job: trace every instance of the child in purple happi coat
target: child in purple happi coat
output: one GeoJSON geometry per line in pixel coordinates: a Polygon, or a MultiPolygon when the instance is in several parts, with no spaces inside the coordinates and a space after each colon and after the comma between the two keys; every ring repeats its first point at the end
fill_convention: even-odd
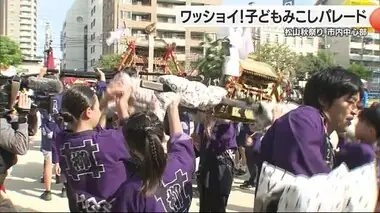
{"type": "MultiPolygon", "coordinates": [[[[379,156],[375,154],[378,152],[380,133],[380,104],[374,104],[368,108],[364,108],[360,113],[358,117],[358,122],[356,126],[355,135],[360,141],[360,143],[353,143],[339,144],[340,149],[336,156],[338,161],[346,163],[349,168],[352,169],[358,167],[375,160],[377,161],[378,175],[377,173],[378,180],[378,184],[380,183],[379,162],[379,156]]],[[[378,209],[380,206],[378,204],[378,209]]]]}
{"type": "Polygon", "coordinates": [[[40,198],[46,201],[50,201],[52,199],[51,190],[52,168],[52,142],[54,130],[55,129],[57,124],[55,122],[52,117],[52,114],[47,111],[49,110],[44,109],[40,109],[41,121],[41,127],[40,125],[41,133],[41,151],[43,154],[44,158],[44,162],[43,175],[41,179],[41,183],[43,183],[45,188],[45,191],[41,194],[40,198]]]}
{"type": "Polygon", "coordinates": [[[165,154],[162,144],[164,141],[164,125],[153,112],[141,112],[130,116],[130,118],[123,123],[123,129],[126,145],[129,149],[132,158],[127,165],[128,178],[120,188],[118,195],[112,210],[114,212],[188,212],[191,204],[192,196],[192,179],[194,152],[190,136],[183,132],[178,109],[178,99],[168,106],[167,116],[170,132],[170,139],[167,145],[167,154],[165,154]]]}
{"type": "MultiPolygon", "coordinates": [[[[107,88],[103,99],[99,102],[97,95],[90,87],[82,86],[74,86],[68,89],[63,93],[62,98],[61,116],[68,125],[68,130],[60,132],[57,134],[55,139],[59,162],[58,162],[62,172],[67,180],[67,194],[71,211],[90,212],[110,212],[114,201],[114,195],[122,183],[126,180],[127,174],[124,164],[129,157],[128,150],[124,144],[124,139],[121,129],[103,129],[105,125],[105,119],[103,111],[109,102],[127,92],[121,83],[112,82],[107,88]]],[[[125,106],[119,101],[117,105],[118,114],[121,118],[128,116],[118,111],[125,106]]]]}
{"type": "Polygon", "coordinates": [[[251,188],[255,186],[257,181],[258,173],[258,165],[257,167],[258,157],[261,145],[261,140],[263,136],[263,133],[255,130],[254,124],[246,124],[244,130],[242,131],[244,131],[240,137],[245,141],[245,152],[247,159],[247,165],[250,176],[250,178],[241,185],[240,184],[240,188],[246,189],[247,188],[251,188]]]}
{"type": "Polygon", "coordinates": [[[198,131],[198,136],[194,138],[195,143],[201,145],[198,145],[200,153],[200,164],[197,176],[198,189],[200,193],[200,212],[226,212],[227,203],[231,191],[234,173],[234,168],[233,153],[237,150],[236,135],[237,124],[230,121],[222,120],[216,120],[210,115],[206,115],[203,125],[199,125],[198,131]]]}

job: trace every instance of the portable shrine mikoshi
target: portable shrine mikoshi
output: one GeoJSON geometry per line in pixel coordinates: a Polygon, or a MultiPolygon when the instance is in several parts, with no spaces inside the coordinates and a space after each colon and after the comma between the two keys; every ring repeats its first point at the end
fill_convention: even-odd
{"type": "MultiPolygon", "coordinates": [[[[128,38],[128,46],[126,50],[123,54],[119,65],[116,69],[119,71],[123,70],[124,68],[131,67],[135,68],[139,71],[143,71],[148,68],[149,60],[149,46],[153,44],[150,44],[148,39],[144,36],[142,37],[132,37],[128,38]]],[[[178,65],[175,55],[175,50],[176,46],[175,43],[169,44],[164,40],[160,39],[154,38],[154,59],[153,60],[154,72],[169,74],[175,72],[180,73],[181,71],[178,65]],[[170,70],[169,60],[172,60],[176,70],[170,70]]],[[[145,32],[148,38],[153,33],[156,27],[156,23],[152,23],[145,28],[145,32]]]]}
{"type": "MultiPolygon", "coordinates": [[[[255,104],[261,101],[277,102],[281,101],[279,95],[278,88],[283,78],[277,75],[270,65],[249,59],[240,60],[240,76],[236,78],[231,77],[225,86],[228,92],[227,98],[238,101],[245,101],[248,105],[251,104],[253,109],[255,104]]],[[[243,109],[232,104],[217,107],[213,110],[216,117],[244,122],[255,120],[254,111],[250,109],[243,109]]]]}

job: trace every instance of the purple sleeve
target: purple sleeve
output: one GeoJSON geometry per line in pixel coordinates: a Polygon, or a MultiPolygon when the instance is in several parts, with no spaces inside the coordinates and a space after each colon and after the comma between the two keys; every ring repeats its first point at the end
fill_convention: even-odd
{"type": "Polygon", "coordinates": [[[259,157],[260,161],[258,165],[261,167],[262,163],[266,161],[287,171],[297,175],[302,174],[308,176],[321,173],[328,173],[332,170],[327,165],[322,154],[324,145],[325,133],[321,117],[320,116],[319,111],[314,108],[302,106],[296,109],[276,120],[274,124],[270,127],[262,139],[259,157]]]}
{"type": "Polygon", "coordinates": [[[237,148],[236,135],[236,126],[232,123],[228,122],[220,121],[213,127],[217,129],[216,130],[215,132],[214,129],[211,138],[210,146],[213,147],[214,151],[219,152],[223,152],[227,150],[228,149],[236,150],[237,148]]]}
{"type": "Polygon", "coordinates": [[[349,169],[353,169],[355,168],[371,162],[375,160],[376,157],[375,152],[372,146],[368,144],[362,143],[348,143],[341,146],[339,151],[336,155],[336,166],[338,166],[342,163],[345,163],[348,167],[349,169]]]}
{"type": "Polygon", "coordinates": [[[189,162],[193,163],[192,161],[195,157],[195,155],[192,140],[190,136],[185,133],[179,133],[172,135],[168,142],[168,153],[179,156],[179,158],[186,162],[189,160],[189,162]]]}
{"type": "Polygon", "coordinates": [[[105,90],[107,86],[107,83],[104,81],[99,81],[96,86],[96,89],[97,93],[103,93],[105,90]]]}
{"type": "Polygon", "coordinates": [[[109,153],[114,159],[114,161],[126,160],[130,158],[129,149],[126,142],[125,144],[125,141],[124,136],[122,132],[122,128],[112,129],[104,129],[102,128],[98,125],[97,129],[98,131],[96,135],[96,139],[101,147],[103,151],[109,153]],[[112,142],[112,146],[110,146],[110,142],[112,142]]]}
{"type": "MultiPolygon", "coordinates": [[[[289,123],[291,132],[290,136],[294,136],[287,139],[290,140],[286,149],[282,151],[278,149],[279,153],[274,153],[281,155],[284,159],[290,159],[291,165],[295,174],[302,174],[310,176],[315,174],[322,173],[329,173],[331,170],[327,165],[322,154],[324,145],[324,129],[321,118],[319,114],[307,114],[300,112],[302,113],[293,113],[289,115],[289,123]],[[289,156],[287,158],[287,152],[289,156]]],[[[285,143],[287,141],[282,141],[285,143]]]]}
{"type": "Polygon", "coordinates": [[[263,136],[263,134],[257,133],[259,134],[255,134],[253,138],[253,149],[255,152],[259,152],[261,147],[261,140],[263,136]]]}
{"type": "Polygon", "coordinates": [[[62,130],[57,126],[57,127],[54,132],[53,136],[52,145],[52,163],[54,164],[59,163],[59,155],[57,147],[57,139],[59,139],[58,134],[59,136],[62,130]]]}
{"type": "Polygon", "coordinates": [[[49,114],[46,112],[42,112],[41,110],[41,128],[43,128],[48,135],[51,132],[53,131],[49,128],[49,114]]]}

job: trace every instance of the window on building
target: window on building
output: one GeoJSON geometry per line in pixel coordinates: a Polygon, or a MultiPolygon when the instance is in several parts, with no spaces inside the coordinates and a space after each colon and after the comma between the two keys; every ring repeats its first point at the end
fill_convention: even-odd
{"type": "Polygon", "coordinates": [[[307,40],[307,44],[311,46],[315,45],[314,44],[314,38],[312,37],[308,37],[307,40]]]}
{"type": "Polygon", "coordinates": [[[132,13],[129,11],[121,11],[120,14],[120,18],[123,19],[131,20],[132,16],[132,13]]]}
{"type": "Polygon", "coordinates": [[[94,53],[95,51],[95,45],[91,47],[91,53],[94,53]]]}
{"type": "Polygon", "coordinates": [[[94,6],[91,10],[91,16],[93,16],[95,14],[96,10],[96,6],[94,6]]]}
{"type": "Polygon", "coordinates": [[[266,34],[266,43],[270,43],[270,34],[266,34]]]}
{"type": "Polygon", "coordinates": [[[351,54],[361,54],[362,53],[361,49],[353,48],[351,48],[350,51],[351,54]]]}
{"type": "Polygon", "coordinates": [[[288,42],[287,36],[286,38],[284,35],[284,44],[287,44],[288,42]]]}
{"type": "Polygon", "coordinates": [[[302,36],[300,39],[300,46],[303,46],[304,44],[304,38],[302,36]]]}
{"type": "Polygon", "coordinates": [[[91,30],[94,26],[95,28],[95,18],[91,23],[91,30]]]}
{"type": "Polygon", "coordinates": [[[176,23],[175,17],[169,17],[168,19],[168,23],[176,23]]]}
{"type": "Polygon", "coordinates": [[[297,45],[297,41],[295,36],[293,39],[293,46],[296,47],[297,45]]]}
{"type": "Polygon", "coordinates": [[[94,41],[95,39],[95,33],[92,33],[91,36],[91,41],[94,41]]]}
{"type": "Polygon", "coordinates": [[[275,37],[275,43],[279,43],[279,35],[276,34],[275,37]]]}

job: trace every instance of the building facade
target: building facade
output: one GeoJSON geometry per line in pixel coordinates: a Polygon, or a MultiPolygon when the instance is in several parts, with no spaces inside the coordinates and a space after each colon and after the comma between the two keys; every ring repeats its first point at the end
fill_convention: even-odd
{"type": "MultiPolygon", "coordinates": [[[[144,35],[144,28],[152,23],[156,23],[156,38],[161,38],[167,43],[176,43],[176,51],[177,61],[184,63],[186,68],[188,68],[191,60],[196,58],[198,55],[203,54],[203,48],[199,47],[200,42],[204,39],[204,33],[213,34],[219,31],[215,28],[186,28],[176,24],[175,13],[174,7],[184,5],[218,5],[222,3],[222,0],[111,0],[103,2],[103,31],[104,39],[108,36],[110,31],[113,31],[125,23],[127,30],[127,40],[134,39],[136,42],[147,43],[146,35],[144,35]]],[[[103,41],[103,54],[121,53],[125,50],[126,45],[120,44],[116,44],[109,46],[103,41]]]]}
{"type": "Polygon", "coordinates": [[[86,70],[88,66],[88,23],[89,18],[88,9],[88,1],[79,0],[75,0],[71,8],[67,11],[65,21],[63,25],[62,33],[61,38],[61,42],[62,60],[61,65],[62,69],[71,69],[86,70]]]}
{"type": "Polygon", "coordinates": [[[103,46],[102,44],[104,40],[103,37],[103,19],[102,21],[103,15],[103,0],[88,0],[88,19],[87,23],[88,29],[87,40],[87,57],[88,63],[87,70],[93,70],[93,68],[101,57],[103,50],[103,46]]]}
{"type": "Polygon", "coordinates": [[[23,56],[27,59],[31,59],[36,57],[37,45],[37,0],[20,0],[16,1],[8,0],[0,0],[0,35],[8,36],[14,40],[19,43],[23,56]]]}
{"type": "Polygon", "coordinates": [[[318,37],[286,37],[284,33],[284,28],[276,27],[261,27],[259,28],[255,28],[254,31],[255,44],[261,45],[269,43],[270,44],[281,44],[288,45],[289,49],[299,54],[304,54],[302,55],[311,54],[317,54],[319,46],[319,41],[318,37]]]}
{"type": "MultiPolygon", "coordinates": [[[[367,36],[362,38],[358,37],[327,37],[321,41],[323,47],[332,53],[335,57],[337,63],[343,67],[347,67],[352,63],[361,64],[369,69],[367,70],[373,71],[373,76],[369,83],[370,96],[380,98],[380,33],[369,33],[367,36]]],[[[343,2],[343,0],[318,0],[314,3],[317,5],[341,5],[343,2]]]]}

